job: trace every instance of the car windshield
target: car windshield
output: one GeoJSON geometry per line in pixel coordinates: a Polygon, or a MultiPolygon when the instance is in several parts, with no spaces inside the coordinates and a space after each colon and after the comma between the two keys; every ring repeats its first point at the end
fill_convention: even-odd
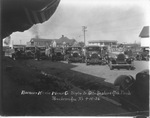
{"type": "Polygon", "coordinates": [[[108,50],[108,48],[107,47],[103,47],[103,50],[108,50]]]}
{"type": "Polygon", "coordinates": [[[20,50],[24,50],[23,46],[22,48],[14,48],[15,51],[20,50]]]}
{"type": "Polygon", "coordinates": [[[101,51],[101,48],[99,47],[87,47],[86,50],[89,51],[101,51]]]}
{"type": "Polygon", "coordinates": [[[75,50],[81,50],[81,47],[73,47],[70,49],[74,51],[75,50]]]}
{"type": "Polygon", "coordinates": [[[55,52],[61,52],[63,50],[60,48],[55,48],[55,52]]]}
{"type": "Polygon", "coordinates": [[[45,51],[46,48],[44,47],[39,47],[39,50],[44,51],[45,51]]]}
{"type": "Polygon", "coordinates": [[[34,50],[36,48],[34,47],[26,47],[26,50],[34,50]]]}

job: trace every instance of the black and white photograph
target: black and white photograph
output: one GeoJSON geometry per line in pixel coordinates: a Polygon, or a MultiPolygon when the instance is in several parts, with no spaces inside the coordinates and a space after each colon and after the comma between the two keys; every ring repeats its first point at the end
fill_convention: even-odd
{"type": "Polygon", "coordinates": [[[86,116],[110,117],[114,116],[121,117],[134,117],[145,118],[149,117],[149,78],[150,40],[149,36],[150,10],[150,0],[1,0],[1,24],[0,28],[1,34],[0,71],[0,115],[3,116],[86,116]]]}

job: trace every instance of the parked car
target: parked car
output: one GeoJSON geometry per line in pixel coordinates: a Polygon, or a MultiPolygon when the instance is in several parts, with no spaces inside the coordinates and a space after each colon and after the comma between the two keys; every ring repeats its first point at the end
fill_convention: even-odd
{"type": "Polygon", "coordinates": [[[101,64],[99,65],[105,64],[105,61],[102,55],[102,48],[99,46],[89,46],[85,47],[85,59],[86,65],[93,64],[101,64]]]}
{"type": "Polygon", "coordinates": [[[126,49],[124,52],[124,54],[128,56],[130,58],[132,58],[132,60],[135,60],[135,56],[132,50],[133,49],[126,49]]]}
{"type": "Polygon", "coordinates": [[[135,57],[136,60],[141,61],[142,60],[149,61],[150,55],[149,51],[150,49],[149,47],[143,47],[141,48],[140,49],[140,50],[136,52],[135,57]]]}
{"type": "Polygon", "coordinates": [[[35,58],[37,58],[37,60],[43,59],[47,59],[48,57],[45,52],[46,48],[45,46],[37,46],[36,49],[35,54],[35,58]]]}
{"type": "Polygon", "coordinates": [[[120,94],[117,96],[124,107],[128,108],[128,109],[133,111],[134,110],[139,111],[136,113],[144,113],[149,115],[149,70],[144,70],[142,71],[137,73],[135,79],[130,75],[121,75],[118,77],[116,79],[114,83],[115,87],[116,87],[120,94]],[[129,93],[131,94],[126,94],[129,93]]]}
{"type": "Polygon", "coordinates": [[[129,70],[131,70],[135,69],[133,61],[133,59],[122,53],[119,54],[114,57],[110,57],[109,61],[109,65],[108,63],[110,70],[116,69],[114,68],[120,69],[121,68],[125,68],[129,70]]]}
{"type": "Polygon", "coordinates": [[[12,56],[11,56],[14,60],[19,59],[24,59],[25,57],[25,46],[19,45],[15,46],[13,46],[12,56]]]}
{"type": "Polygon", "coordinates": [[[52,49],[53,50],[52,53],[51,57],[52,61],[63,61],[64,59],[63,49],[61,47],[57,47],[52,49]]]}
{"type": "Polygon", "coordinates": [[[82,48],[79,46],[72,46],[74,47],[70,47],[70,53],[69,51],[68,55],[67,59],[66,59],[68,63],[77,62],[81,62],[79,63],[84,62],[84,56],[83,58],[82,48]]]}
{"type": "Polygon", "coordinates": [[[34,46],[26,46],[25,51],[25,57],[28,59],[34,59],[35,57],[36,47],[34,46]]]}
{"type": "Polygon", "coordinates": [[[72,48],[73,47],[68,47],[64,48],[64,60],[67,61],[67,58],[68,60],[70,53],[71,55],[72,48]]]}

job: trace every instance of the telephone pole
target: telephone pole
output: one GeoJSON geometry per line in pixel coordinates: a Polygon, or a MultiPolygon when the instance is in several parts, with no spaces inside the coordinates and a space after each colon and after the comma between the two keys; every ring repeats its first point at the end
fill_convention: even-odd
{"type": "Polygon", "coordinates": [[[84,46],[86,44],[85,33],[87,30],[86,31],[87,27],[86,26],[82,26],[82,28],[84,35],[84,46]]]}
{"type": "Polygon", "coordinates": [[[20,44],[21,46],[21,41],[23,40],[20,40],[20,44]]]}

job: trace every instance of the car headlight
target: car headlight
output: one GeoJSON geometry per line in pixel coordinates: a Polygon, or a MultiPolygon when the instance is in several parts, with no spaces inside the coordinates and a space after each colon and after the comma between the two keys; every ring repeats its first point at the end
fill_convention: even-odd
{"type": "Polygon", "coordinates": [[[117,57],[118,56],[114,56],[115,60],[117,57]]]}
{"type": "Polygon", "coordinates": [[[127,59],[130,57],[126,56],[124,57],[127,59]]]}

